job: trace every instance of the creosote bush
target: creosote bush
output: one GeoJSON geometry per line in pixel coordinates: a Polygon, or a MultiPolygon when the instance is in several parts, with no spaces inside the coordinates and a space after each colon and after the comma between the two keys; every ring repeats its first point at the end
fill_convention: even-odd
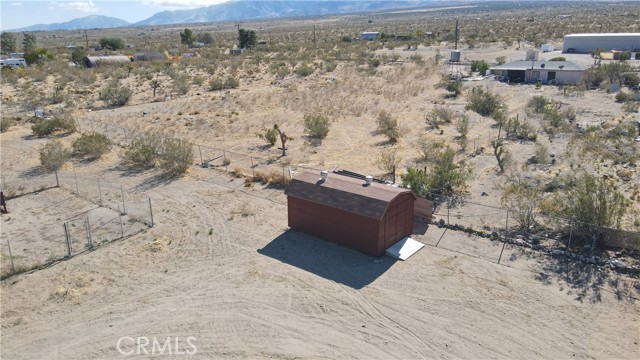
{"type": "Polygon", "coordinates": [[[32,125],[32,130],[33,134],[37,137],[44,137],[52,134],[55,132],[62,132],[64,135],[74,133],[77,129],[77,124],[75,120],[72,116],[62,113],[58,113],[53,118],[45,119],[36,119],[35,125],[32,125]]]}
{"type": "Polygon", "coordinates": [[[275,145],[276,142],[278,137],[278,133],[276,129],[272,128],[266,128],[261,132],[257,132],[256,135],[259,138],[267,142],[271,146],[275,145]]]}
{"type": "Polygon", "coordinates": [[[159,167],[169,176],[178,176],[186,172],[193,161],[193,153],[192,146],[188,141],[161,136],[157,134],[147,134],[138,136],[132,140],[125,152],[124,158],[131,168],[139,170],[144,170],[159,167]]]}
{"type": "Polygon", "coordinates": [[[110,151],[112,144],[110,140],[103,134],[93,132],[91,133],[82,134],[81,137],[75,140],[72,146],[74,154],[92,160],[98,159],[105,154],[110,151]]]}
{"type": "Polygon", "coordinates": [[[69,160],[71,152],[69,149],[64,147],[62,143],[58,140],[49,140],[39,151],[39,157],[41,166],[47,171],[56,172],[69,160]]]}
{"type": "Polygon", "coordinates": [[[411,188],[416,196],[431,199],[435,199],[435,194],[449,196],[460,194],[466,187],[466,183],[471,177],[471,168],[466,165],[464,161],[455,162],[455,151],[447,146],[433,156],[433,163],[428,168],[426,172],[416,168],[409,167],[406,174],[402,175],[402,186],[411,188]]]}
{"type": "Polygon", "coordinates": [[[129,101],[132,94],[132,90],[126,86],[122,86],[118,80],[114,80],[105,87],[101,89],[99,99],[103,101],[108,105],[117,107],[126,105],[129,101]]]}
{"type": "Polygon", "coordinates": [[[476,86],[467,93],[468,101],[466,108],[467,110],[471,110],[477,113],[482,116],[491,116],[495,112],[500,109],[503,105],[498,95],[492,93],[488,90],[486,90],[479,86],[476,86]]]}
{"type": "Polygon", "coordinates": [[[387,112],[383,110],[378,115],[376,119],[377,129],[378,133],[386,136],[390,142],[394,143],[398,141],[400,137],[400,133],[399,126],[397,119],[393,117],[387,112]]]}
{"type": "Polygon", "coordinates": [[[325,138],[328,134],[330,127],[330,121],[328,117],[324,115],[320,114],[309,114],[304,116],[304,130],[307,135],[312,138],[321,140],[325,138]]]}

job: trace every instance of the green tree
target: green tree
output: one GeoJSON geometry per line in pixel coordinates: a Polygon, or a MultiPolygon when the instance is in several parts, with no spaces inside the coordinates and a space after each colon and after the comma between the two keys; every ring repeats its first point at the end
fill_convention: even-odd
{"type": "Polygon", "coordinates": [[[6,32],[2,32],[0,35],[0,48],[2,52],[3,53],[7,54],[8,53],[15,52],[16,50],[16,39],[14,34],[12,33],[6,32]]]}
{"type": "Polygon", "coordinates": [[[123,39],[114,37],[111,37],[107,38],[101,38],[99,41],[99,45],[103,48],[108,49],[113,51],[121,49],[124,49],[126,45],[123,39]]]}
{"type": "Polygon", "coordinates": [[[194,35],[192,30],[188,28],[185,28],[183,32],[180,32],[181,43],[186,45],[190,47],[193,43],[195,40],[195,35],[194,35]]]}
{"type": "Polygon", "coordinates": [[[486,72],[490,67],[490,66],[486,61],[482,60],[473,60],[471,63],[471,71],[473,72],[478,71],[483,76],[486,72]]]}
{"type": "Polygon", "coordinates": [[[23,51],[25,54],[29,52],[37,50],[36,49],[36,38],[35,34],[31,33],[25,33],[24,35],[22,45],[23,43],[23,51]]]}
{"type": "Polygon", "coordinates": [[[79,46],[81,47],[76,47],[72,52],[71,56],[72,62],[78,65],[83,64],[83,60],[87,55],[87,53],[84,47],[79,46]]]}
{"type": "Polygon", "coordinates": [[[27,51],[24,56],[26,63],[29,65],[39,63],[37,64],[42,64],[46,60],[51,60],[55,58],[54,54],[48,50],[44,48],[39,48],[27,51]]]}
{"type": "Polygon", "coordinates": [[[58,170],[70,159],[71,151],[67,148],[65,148],[59,140],[51,140],[44,145],[44,147],[39,150],[39,155],[41,166],[47,171],[51,172],[55,172],[56,180],[57,185],[59,186],[58,175],[58,170]]]}
{"type": "Polygon", "coordinates": [[[239,47],[242,49],[246,48],[250,48],[256,45],[257,43],[257,36],[255,32],[256,31],[251,30],[239,29],[238,32],[239,47]]]}

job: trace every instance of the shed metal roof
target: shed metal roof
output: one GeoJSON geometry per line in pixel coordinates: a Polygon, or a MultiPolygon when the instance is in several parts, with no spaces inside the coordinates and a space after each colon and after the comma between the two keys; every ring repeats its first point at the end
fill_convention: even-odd
{"type": "Polygon", "coordinates": [[[527,60],[523,60],[521,61],[517,61],[497,66],[491,67],[491,70],[531,70],[529,69],[538,70],[567,71],[584,71],[584,68],[574,63],[567,61],[545,61],[539,60],[535,61],[527,60]],[[542,66],[544,63],[544,67],[542,66]]]}
{"type": "Polygon", "coordinates": [[[102,62],[124,62],[131,61],[131,60],[128,56],[120,55],[113,55],[111,56],[89,56],[84,59],[88,59],[91,63],[102,62]]]}
{"type": "Polygon", "coordinates": [[[410,190],[376,183],[366,186],[362,180],[355,179],[330,173],[325,181],[320,181],[319,173],[305,172],[293,178],[285,192],[286,195],[339,209],[374,219],[382,219],[389,203],[399,195],[412,192],[410,190]]]}

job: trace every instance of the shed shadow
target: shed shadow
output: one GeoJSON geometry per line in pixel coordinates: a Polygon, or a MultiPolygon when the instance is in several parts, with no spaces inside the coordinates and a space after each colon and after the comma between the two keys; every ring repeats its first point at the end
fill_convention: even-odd
{"type": "Polygon", "coordinates": [[[287,230],[261,249],[257,249],[259,253],[329,280],[346,285],[354,289],[361,289],[370,284],[392,267],[396,260],[389,257],[380,258],[383,262],[374,262],[374,258],[355,251],[305,234],[294,230],[287,230]]]}

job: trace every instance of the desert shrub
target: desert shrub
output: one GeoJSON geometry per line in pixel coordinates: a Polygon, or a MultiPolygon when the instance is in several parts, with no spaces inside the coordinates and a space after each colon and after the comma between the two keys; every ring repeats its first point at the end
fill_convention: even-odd
{"type": "Polygon", "coordinates": [[[548,149],[545,145],[538,143],[536,143],[536,148],[534,156],[533,156],[527,160],[527,164],[544,164],[548,162],[549,160],[549,156],[548,149]]]}
{"type": "Polygon", "coordinates": [[[276,141],[277,141],[278,133],[276,129],[272,128],[267,128],[262,130],[262,132],[257,132],[256,135],[259,138],[265,141],[272,146],[275,145],[276,141]]]}
{"type": "Polygon", "coordinates": [[[320,114],[311,115],[313,114],[309,114],[304,116],[304,131],[309,137],[322,140],[327,137],[330,127],[330,121],[328,117],[320,114]]]}
{"type": "Polygon", "coordinates": [[[527,232],[536,224],[536,218],[540,208],[542,198],[540,190],[529,185],[520,179],[516,179],[515,181],[511,181],[504,187],[501,199],[502,205],[511,210],[510,214],[518,224],[521,229],[527,232]]]}
{"type": "Polygon", "coordinates": [[[183,95],[187,94],[190,88],[189,79],[190,78],[186,75],[181,75],[183,74],[174,76],[173,81],[173,87],[176,92],[181,95],[183,95]]]}
{"type": "Polygon", "coordinates": [[[386,151],[386,150],[382,152],[377,160],[377,164],[379,169],[383,171],[385,176],[390,176],[392,181],[395,182],[396,170],[402,160],[402,158],[398,154],[397,148],[392,150],[386,151]]]}
{"type": "Polygon", "coordinates": [[[566,61],[566,59],[567,58],[563,57],[559,56],[561,57],[555,57],[548,60],[550,61],[566,61]]]}
{"type": "Polygon", "coordinates": [[[506,135],[506,138],[513,139],[533,141],[537,140],[537,135],[534,128],[526,121],[520,121],[519,118],[510,118],[505,122],[504,127],[506,135]]]}
{"type": "Polygon", "coordinates": [[[625,102],[622,107],[623,111],[627,112],[628,113],[636,113],[640,112],[640,102],[625,102]]]}
{"type": "Polygon", "coordinates": [[[426,163],[434,163],[439,157],[440,152],[446,147],[443,141],[433,140],[423,137],[418,141],[417,148],[420,157],[419,158],[420,161],[426,163]]]}
{"type": "Polygon", "coordinates": [[[71,115],[60,113],[53,116],[53,118],[47,119],[37,119],[34,125],[32,125],[32,130],[33,134],[37,137],[44,137],[52,134],[55,132],[59,131],[65,134],[69,134],[74,133],[77,129],[77,124],[75,120],[71,115]]]}
{"type": "Polygon", "coordinates": [[[63,86],[57,85],[56,85],[51,93],[49,97],[49,103],[53,104],[57,104],[61,103],[65,101],[65,93],[63,90],[63,86]]]}
{"type": "MultiPolygon", "coordinates": [[[[269,185],[273,186],[284,187],[288,186],[291,180],[289,176],[280,171],[276,170],[272,170],[271,172],[267,172],[260,170],[256,170],[254,175],[251,180],[254,182],[259,182],[265,185],[269,185]]],[[[247,182],[246,178],[244,182],[247,182]]]]}
{"type": "Polygon", "coordinates": [[[468,99],[468,103],[466,106],[466,110],[471,110],[477,113],[482,116],[489,116],[493,114],[496,110],[502,108],[502,103],[498,95],[492,93],[488,90],[486,90],[479,86],[473,88],[467,94],[468,99]]]}
{"type": "Polygon", "coordinates": [[[323,67],[325,72],[333,72],[337,66],[337,64],[336,62],[331,60],[328,60],[324,62],[324,66],[323,67]]]}
{"type": "Polygon", "coordinates": [[[234,89],[239,87],[239,81],[237,78],[230,76],[225,79],[224,85],[226,89],[234,89]]]}
{"type": "Polygon", "coordinates": [[[432,109],[432,111],[428,113],[426,117],[426,121],[430,128],[439,128],[440,125],[447,123],[451,123],[455,117],[455,112],[448,107],[444,106],[437,106],[432,109]]]}
{"type": "Polygon", "coordinates": [[[306,77],[312,74],[313,74],[314,70],[313,67],[312,67],[307,64],[303,64],[303,65],[298,66],[294,71],[296,74],[302,77],[306,77]]]}
{"type": "Polygon", "coordinates": [[[228,89],[237,88],[239,85],[239,81],[235,78],[230,76],[225,79],[219,78],[215,78],[211,79],[209,83],[209,87],[211,91],[215,91],[228,89]]]}
{"type": "Polygon", "coordinates": [[[438,195],[450,196],[458,194],[464,191],[467,182],[471,176],[471,169],[462,161],[455,163],[455,151],[448,147],[443,149],[434,157],[435,161],[428,171],[423,171],[412,167],[407,168],[407,173],[401,176],[403,186],[411,188],[416,196],[433,199],[438,195]]]}
{"type": "Polygon", "coordinates": [[[51,140],[44,145],[39,151],[39,157],[41,166],[47,171],[53,172],[57,172],[69,159],[71,154],[70,150],[64,147],[62,143],[58,140],[51,140]]]}
{"type": "Polygon", "coordinates": [[[589,175],[585,175],[575,180],[575,186],[572,187],[564,194],[559,211],[561,216],[566,217],[572,217],[576,222],[573,227],[574,233],[580,235],[591,238],[592,235],[601,240],[604,234],[598,231],[599,227],[611,227],[618,228],[623,217],[629,205],[628,201],[624,197],[615,187],[614,185],[604,178],[599,178],[589,175]],[[592,225],[598,226],[595,229],[592,225]]]}
{"type": "Polygon", "coordinates": [[[114,50],[124,49],[126,45],[125,44],[124,40],[120,38],[111,37],[109,38],[100,38],[99,43],[100,47],[111,50],[116,51],[114,50]]]}
{"type": "Polygon", "coordinates": [[[122,86],[118,80],[114,80],[104,87],[100,91],[99,99],[103,101],[110,106],[122,106],[126,105],[129,101],[132,94],[132,90],[126,86],[122,86]]]}
{"type": "Polygon", "coordinates": [[[188,141],[179,139],[169,138],[162,139],[160,154],[159,158],[160,166],[169,176],[178,176],[186,172],[193,161],[193,153],[192,146],[188,141]]]}
{"type": "Polygon", "coordinates": [[[486,72],[490,67],[490,66],[486,61],[482,60],[473,60],[471,63],[471,71],[474,72],[478,71],[480,74],[484,75],[486,72]]]}
{"type": "Polygon", "coordinates": [[[505,64],[507,59],[506,60],[506,56],[499,56],[494,60],[496,60],[496,64],[499,65],[505,64]]]}
{"type": "Polygon", "coordinates": [[[159,156],[159,149],[161,145],[161,137],[155,134],[151,134],[147,135],[139,135],[132,139],[129,145],[124,152],[124,160],[130,167],[139,170],[144,170],[153,168],[158,160],[159,156]]]}
{"type": "Polygon", "coordinates": [[[376,119],[377,128],[377,132],[384,135],[388,138],[389,142],[397,142],[400,137],[399,125],[397,119],[393,117],[387,112],[383,110],[378,115],[376,119]]]}
{"type": "Polygon", "coordinates": [[[535,96],[528,101],[527,106],[528,108],[532,109],[534,113],[542,113],[546,110],[546,106],[549,101],[543,96],[537,95],[539,96],[535,96]]]}
{"type": "Polygon", "coordinates": [[[616,101],[622,103],[626,102],[631,101],[634,99],[632,94],[623,91],[619,91],[616,95],[615,97],[616,101]]]}
{"type": "Polygon", "coordinates": [[[4,132],[3,133],[9,130],[9,128],[13,126],[16,122],[15,118],[11,117],[3,117],[1,118],[0,119],[0,132],[4,132]]]}
{"type": "Polygon", "coordinates": [[[72,145],[73,153],[81,157],[85,157],[91,160],[97,159],[111,150],[112,143],[104,134],[93,132],[91,133],[82,134],[80,138],[76,139],[72,145]]]}
{"type": "Polygon", "coordinates": [[[446,83],[445,88],[449,93],[449,97],[456,98],[461,94],[463,85],[461,81],[455,80],[451,80],[446,83]]]}

